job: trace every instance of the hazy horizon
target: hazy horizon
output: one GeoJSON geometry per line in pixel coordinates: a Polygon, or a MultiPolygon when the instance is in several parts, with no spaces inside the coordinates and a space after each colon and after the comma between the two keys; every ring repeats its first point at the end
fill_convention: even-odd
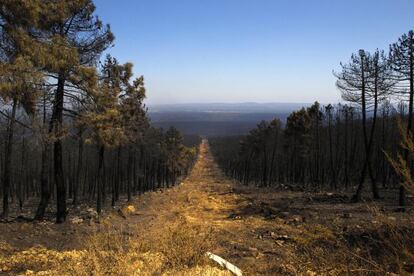
{"type": "MultiPolygon", "coordinates": [[[[271,102],[271,101],[266,102],[248,101],[213,101],[209,102],[186,102],[166,103],[153,103],[147,104],[153,106],[158,106],[158,105],[162,106],[173,105],[199,105],[220,104],[226,104],[230,105],[235,104],[235,105],[242,104],[256,104],[260,105],[273,104],[311,104],[314,102],[281,102],[275,101],[271,102]]],[[[324,103],[319,103],[322,104],[326,104],[324,103]]]]}
{"type": "Polygon", "coordinates": [[[272,102],[263,103],[255,102],[211,102],[209,103],[205,102],[203,103],[181,103],[159,104],[147,104],[149,111],[153,113],[156,112],[199,112],[204,113],[208,112],[243,113],[289,113],[300,108],[309,106],[313,103],[294,103],[272,102]]]}

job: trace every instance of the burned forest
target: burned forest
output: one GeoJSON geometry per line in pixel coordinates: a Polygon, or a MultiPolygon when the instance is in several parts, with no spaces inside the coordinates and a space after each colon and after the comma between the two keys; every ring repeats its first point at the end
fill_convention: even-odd
{"type": "Polygon", "coordinates": [[[414,4],[407,0],[396,0],[392,3],[370,0],[328,1],[190,1],[128,0],[122,1],[86,0],[0,0],[0,275],[395,275],[414,275],[414,269],[414,112],[414,35],[411,12],[414,4]]]}

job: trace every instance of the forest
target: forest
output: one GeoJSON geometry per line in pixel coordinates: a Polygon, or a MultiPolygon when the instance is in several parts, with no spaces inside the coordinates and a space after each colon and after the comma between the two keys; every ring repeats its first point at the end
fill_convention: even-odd
{"type": "MultiPolygon", "coordinates": [[[[387,49],[370,51],[361,49],[342,62],[335,68],[323,68],[334,58],[319,49],[349,50],[364,44],[355,38],[362,33],[381,31],[384,35],[396,33],[370,24],[383,22],[365,19],[386,9],[388,17],[398,5],[361,0],[361,11],[342,1],[300,1],[264,1],[260,4],[247,1],[202,1],[0,0],[0,187],[0,275],[224,275],[414,275],[413,169],[414,145],[414,30],[396,36],[387,49]],[[327,75],[332,78],[333,93],[341,101],[323,101],[315,87],[322,87],[327,75]],[[369,28],[353,28],[339,19],[344,15],[357,19],[369,28]],[[329,6],[342,13],[332,18],[323,8],[329,6]],[[296,99],[296,103],[273,102],[279,98],[296,99]],[[301,12],[309,9],[316,17],[312,19],[301,12]],[[230,103],[229,98],[246,102],[230,103]],[[279,20],[283,14],[289,25],[279,20]],[[337,37],[331,41],[331,28],[337,37]],[[346,49],[341,47],[347,37],[346,49]]],[[[406,27],[404,13],[397,9],[399,18],[392,18],[406,27]]]]}
{"type": "Polygon", "coordinates": [[[172,186],[189,171],[195,160],[199,138],[189,136],[185,146],[183,136],[174,128],[164,130],[152,127],[144,101],[146,94],[143,76],[133,77],[133,63],[120,64],[116,58],[108,55],[102,60],[101,55],[114,44],[114,35],[109,27],[94,15],[94,6],[91,1],[79,0],[75,1],[2,1],[0,8],[0,82],[1,116],[0,120],[2,140],[0,153],[2,208],[2,219],[7,220],[11,211],[20,209],[28,202],[38,202],[33,219],[40,220],[45,218],[48,207],[54,206],[56,222],[64,222],[67,215],[67,204],[76,205],[83,201],[96,202],[96,211],[100,213],[104,205],[114,205],[124,196],[129,202],[133,195],[162,187],[172,186]]]}
{"type": "Polygon", "coordinates": [[[354,192],[350,200],[356,202],[365,199],[377,200],[383,197],[399,198],[393,204],[403,210],[407,203],[406,186],[411,189],[412,180],[407,171],[411,171],[413,150],[406,142],[412,139],[412,129],[414,93],[414,31],[409,31],[392,44],[388,50],[377,50],[373,53],[361,49],[350,57],[349,61],[340,63],[340,70],[332,72],[337,79],[336,86],[341,91],[342,103],[322,105],[318,102],[293,112],[287,117],[286,122],[276,119],[260,122],[248,135],[228,137],[216,137],[210,140],[213,153],[224,172],[244,185],[254,185],[258,187],[285,186],[292,189],[316,191],[341,191],[354,192]]]}

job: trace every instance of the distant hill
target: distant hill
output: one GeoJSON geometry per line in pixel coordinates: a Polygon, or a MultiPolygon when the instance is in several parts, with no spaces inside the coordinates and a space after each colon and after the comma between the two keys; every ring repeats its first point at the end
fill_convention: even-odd
{"type": "Polygon", "coordinates": [[[218,112],[233,113],[231,112],[240,113],[289,113],[294,110],[298,109],[304,106],[309,106],[309,103],[263,103],[248,102],[244,103],[202,103],[180,104],[149,105],[149,109],[151,113],[164,112],[218,112]]]}
{"type": "Polygon", "coordinates": [[[181,104],[149,105],[149,115],[153,124],[158,127],[167,128],[174,126],[185,134],[208,136],[217,136],[240,135],[244,134],[253,128],[262,120],[271,120],[275,118],[279,118],[284,122],[289,114],[293,111],[299,109],[304,106],[308,106],[311,104],[301,103],[202,103],[198,104],[181,104]]]}

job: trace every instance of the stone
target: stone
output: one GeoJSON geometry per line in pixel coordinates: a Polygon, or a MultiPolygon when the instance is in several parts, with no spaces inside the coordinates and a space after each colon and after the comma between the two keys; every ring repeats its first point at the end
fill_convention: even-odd
{"type": "Polygon", "coordinates": [[[70,222],[74,224],[79,224],[83,222],[83,219],[78,217],[74,217],[70,219],[70,222]]]}

